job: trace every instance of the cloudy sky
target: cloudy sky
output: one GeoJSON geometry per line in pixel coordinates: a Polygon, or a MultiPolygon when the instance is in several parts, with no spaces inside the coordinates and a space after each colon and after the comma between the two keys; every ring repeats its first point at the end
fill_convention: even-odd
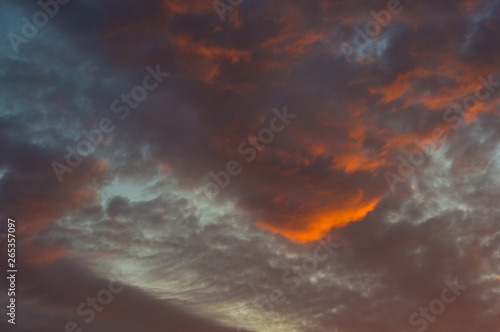
{"type": "MultiPolygon", "coordinates": [[[[105,0],[3,0],[0,7],[0,234],[7,233],[7,218],[15,219],[17,244],[16,325],[8,323],[5,308],[0,314],[1,331],[186,332],[496,332],[500,331],[500,60],[500,0],[274,0],[105,0]]],[[[1,237],[0,299],[3,309],[8,301],[6,277],[7,242],[1,237]]]]}

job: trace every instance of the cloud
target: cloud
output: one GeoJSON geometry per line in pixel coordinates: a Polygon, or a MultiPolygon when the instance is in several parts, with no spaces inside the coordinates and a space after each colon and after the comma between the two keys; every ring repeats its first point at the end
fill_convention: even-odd
{"type": "MultiPolygon", "coordinates": [[[[188,331],[227,332],[235,330],[181,310],[174,305],[156,298],[130,285],[123,285],[115,279],[110,280],[116,289],[123,287],[123,291],[116,294],[108,305],[100,306],[102,311],[94,310],[95,319],[90,321],[90,305],[81,306],[86,315],[77,315],[76,310],[81,303],[86,303],[88,297],[95,298],[101,289],[108,289],[109,281],[92,273],[89,269],[79,266],[68,260],[58,260],[58,261],[40,266],[20,265],[23,272],[17,281],[19,291],[17,297],[18,302],[18,317],[16,321],[16,330],[25,332],[32,331],[47,331],[64,330],[67,322],[75,322],[82,330],[103,331],[115,330],[126,331],[135,331],[139,329],[145,329],[149,331],[188,331]]],[[[12,327],[3,320],[0,325],[8,330],[12,327]]]]}
{"type": "MultiPolygon", "coordinates": [[[[499,239],[497,227],[498,167],[498,91],[480,87],[491,95],[466,109],[467,121],[456,127],[444,117],[451,103],[463,104],[491,74],[497,82],[497,1],[405,1],[403,10],[367,45],[357,50],[357,60],[348,64],[340,47],[373,17],[369,12],[386,9],[387,1],[304,1],[244,2],[222,23],[210,1],[106,1],[72,1],[16,55],[5,39],[0,60],[0,206],[0,218],[17,218],[20,262],[19,329],[23,331],[51,331],[63,328],[65,321],[76,319],[74,307],[103,287],[112,274],[119,271],[128,287],[92,324],[92,331],[162,330],[225,331],[241,326],[256,331],[410,331],[409,315],[439,296],[445,278],[457,278],[469,288],[431,324],[435,331],[496,331],[498,325],[499,239]],[[117,129],[59,184],[50,164],[64,161],[67,146],[75,146],[85,131],[96,127],[102,118],[110,118],[117,129]],[[122,121],[112,110],[111,103],[142,82],[145,67],[158,65],[172,74],[122,121]],[[385,171],[397,172],[401,156],[407,158],[420,141],[430,138],[435,129],[442,130],[447,140],[391,192],[384,176],[385,171]],[[297,117],[250,161],[238,149],[239,143],[252,140],[284,106],[297,117]],[[214,199],[205,203],[197,194],[210,179],[208,173],[223,170],[229,160],[237,160],[244,170],[214,199]],[[298,275],[305,258],[328,236],[343,245],[312,273],[298,275]],[[269,310],[261,308],[275,290],[282,291],[287,300],[269,310]]],[[[0,4],[4,31],[20,31],[22,15],[32,15],[39,7],[27,0],[0,4]]]]}

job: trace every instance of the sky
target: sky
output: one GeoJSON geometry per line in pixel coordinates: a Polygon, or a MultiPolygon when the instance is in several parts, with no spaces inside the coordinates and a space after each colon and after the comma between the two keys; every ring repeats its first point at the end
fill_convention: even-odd
{"type": "Polygon", "coordinates": [[[0,275],[0,330],[26,332],[196,332],[500,332],[500,210],[498,202],[500,187],[500,0],[272,0],[40,0],[5,0],[0,3],[0,275]],[[5,308],[10,300],[7,267],[9,218],[15,221],[16,257],[16,316],[14,325],[5,308]]]}

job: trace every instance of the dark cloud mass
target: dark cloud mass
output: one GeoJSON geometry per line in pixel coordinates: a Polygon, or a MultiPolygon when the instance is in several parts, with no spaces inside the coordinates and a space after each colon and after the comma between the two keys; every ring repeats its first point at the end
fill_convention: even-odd
{"type": "MultiPolygon", "coordinates": [[[[498,199],[500,192],[500,70],[500,0],[249,1],[165,0],[66,0],[10,1],[0,3],[0,189],[0,235],[7,233],[7,218],[16,219],[17,270],[16,289],[16,325],[10,324],[2,308],[0,327],[1,331],[109,331],[227,332],[231,331],[292,332],[500,332],[500,239],[498,199]],[[110,303],[90,313],[86,300],[110,294],[110,303]],[[110,293],[109,284],[117,279],[124,291],[110,293]],[[41,14],[41,3],[50,15],[41,14]]],[[[1,308],[9,301],[6,265],[2,263],[0,290],[1,308]]],[[[7,262],[7,238],[0,236],[1,260],[7,262]]]]}

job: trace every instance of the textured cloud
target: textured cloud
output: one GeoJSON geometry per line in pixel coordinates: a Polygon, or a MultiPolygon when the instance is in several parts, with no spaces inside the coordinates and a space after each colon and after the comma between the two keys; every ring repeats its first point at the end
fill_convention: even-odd
{"type": "MultiPolygon", "coordinates": [[[[429,331],[498,331],[500,238],[497,223],[500,167],[498,43],[500,2],[496,1],[400,1],[401,10],[375,36],[358,47],[354,42],[368,22],[388,8],[389,1],[243,1],[221,21],[211,1],[70,1],[16,53],[4,37],[0,59],[0,218],[14,217],[18,223],[19,269],[19,331],[61,331],[68,320],[83,321],[74,311],[78,304],[96,293],[117,274],[126,288],[87,328],[93,331],[235,331],[237,327],[258,331],[417,331],[419,326],[410,325],[409,316],[440,296],[445,280],[457,279],[468,288],[428,326],[429,331]],[[104,118],[116,127],[75,167],[68,165],[68,148],[76,150],[88,132],[98,128],[104,118]],[[148,66],[171,73],[138,104],[125,102],[144,81],[148,66]],[[328,239],[342,245],[308,273],[304,262],[328,239]],[[70,168],[59,183],[52,166],[55,161],[70,168]],[[427,155],[419,152],[438,132],[442,138],[427,155]],[[348,63],[342,44],[357,48],[348,63]],[[242,172],[230,176],[228,165],[236,161],[242,172]],[[218,194],[207,200],[201,196],[218,185],[218,194]],[[394,186],[387,182],[387,171],[399,177],[394,186]],[[268,302],[278,290],[285,302],[268,302]],[[418,151],[422,159],[416,167],[409,163],[418,151]],[[294,117],[278,119],[285,110],[294,117]],[[121,99],[121,112],[112,104],[121,99]]],[[[24,15],[29,19],[41,8],[31,1],[8,1],[0,5],[2,31],[22,34],[24,15]]]]}

